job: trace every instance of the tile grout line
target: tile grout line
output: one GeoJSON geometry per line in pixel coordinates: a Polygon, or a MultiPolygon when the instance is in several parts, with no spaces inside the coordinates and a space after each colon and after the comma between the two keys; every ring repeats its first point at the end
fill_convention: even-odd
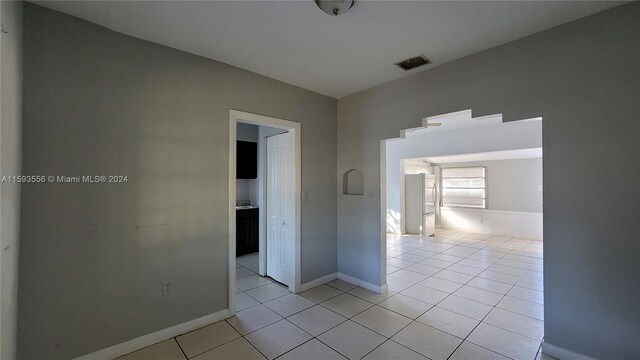
{"type": "Polygon", "coordinates": [[[189,358],[186,354],[179,342],[178,343],[177,337],[173,337],[173,339],[182,353],[184,357],[184,359],[189,359],[189,358]]]}
{"type": "MultiPolygon", "coordinates": [[[[484,319],[497,307],[497,303],[493,308],[483,319],[479,324],[474,327],[474,328],[465,339],[464,341],[467,341],[466,338],[471,335],[471,334],[480,324],[484,322],[484,319]]],[[[503,330],[519,335],[524,336],[524,335],[519,334],[514,332],[507,329],[504,329],[500,327],[487,323],[485,323],[491,326],[494,326],[503,330]]],[[[512,358],[504,354],[488,349],[489,350],[504,356],[510,358],[512,358]]],[[[471,341],[468,341],[476,345],[484,348],[484,346],[475,343],[471,341]]],[[[511,290],[517,285],[513,284],[510,290],[511,290]]],[[[537,355],[537,350],[536,353],[533,360],[534,360],[537,355]]],[[[516,283],[521,279],[524,274],[523,274],[516,283]]],[[[534,341],[538,341],[539,340],[533,339],[534,341]]],[[[507,296],[508,295],[504,295],[503,298],[507,296]]],[[[534,264],[532,263],[531,267],[534,264]]],[[[503,299],[499,300],[502,301],[502,300],[503,299]]],[[[528,338],[529,337],[525,336],[526,337],[528,338]]],[[[541,346],[540,344],[539,347],[541,346]]]]}
{"type": "MultiPolygon", "coordinates": [[[[272,311],[282,318],[272,323],[259,328],[245,334],[241,334],[233,325],[229,323],[228,319],[223,320],[236,331],[240,336],[243,339],[248,343],[266,359],[270,359],[266,355],[259,350],[253,343],[246,338],[246,336],[251,334],[277,322],[284,320],[284,317],[274,311],[268,307],[261,301],[252,297],[250,294],[246,294],[246,291],[258,288],[264,286],[271,284],[265,284],[253,288],[241,291],[241,293],[244,293],[251,298],[258,302],[258,305],[255,305],[242,310],[241,311],[247,310],[261,305],[272,311]]],[[[210,351],[219,347],[223,345],[220,345],[206,351],[210,351]]],[[[278,297],[275,298],[270,300],[278,299],[278,297]]],[[[257,272],[256,275],[261,276],[257,272]]],[[[287,294],[280,296],[281,297],[287,295],[287,294]]],[[[272,285],[275,282],[271,282],[272,285]]],[[[233,341],[237,339],[231,340],[233,341]]]]}
{"type": "MultiPolygon", "coordinates": [[[[342,294],[337,295],[331,298],[327,299],[321,303],[316,304],[346,319],[345,320],[324,331],[316,336],[311,335],[307,332],[313,338],[307,341],[308,342],[315,339],[326,346],[333,350],[337,353],[346,358],[346,355],[340,352],[324,342],[319,338],[322,335],[349,321],[351,321],[360,326],[381,336],[386,339],[379,345],[375,347],[371,352],[392,338],[379,333],[373,329],[369,328],[365,325],[359,323],[353,319],[359,315],[371,309],[376,306],[379,306],[378,303],[374,303],[367,300],[359,297],[348,292],[358,288],[357,286],[345,292],[337,288],[333,288],[342,292],[342,294]],[[372,304],[373,305],[357,313],[350,317],[347,317],[321,304],[335,298],[345,294],[347,294],[357,298],[358,299],[372,304]]],[[[394,312],[394,313],[412,320],[410,323],[405,326],[405,327],[411,324],[414,320],[401,314],[394,312]]],[[[397,331],[393,336],[403,329],[403,328],[397,331]]],[[[393,312],[392,310],[381,307],[382,308],[393,312]]],[[[363,357],[369,354],[368,351],[363,357]]],[[[284,319],[291,322],[288,318],[284,319]]],[[[305,330],[300,328],[303,332],[305,330]]],[[[298,325],[291,323],[295,326],[298,325]]],[[[302,346],[304,343],[298,346],[302,346]]],[[[278,357],[285,355],[283,354],[278,357]]],[[[331,287],[331,285],[327,285],[331,287]]],[[[293,349],[289,350],[292,351],[293,349]]]]}
{"type": "MultiPolygon", "coordinates": [[[[491,310],[484,316],[482,320],[480,320],[476,326],[472,329],[458,346],[449,356],[449,357],[453,355],[457,350],[466,340],[471,334],[480,324],[485,322],[484,321],[484,320],[497,306],[499,302],[507,296],[506,294],[500,294],[501,298],[496,305],[493,305],[491,310]]],[[[516,280],[514,284],[508,284],[506,285],[511,285],[510,289],[507,293],[513,289],[526,273],[540,257],[540,254],[538,257],[534,258],[535,260],[529,266],[522,275],[519,276],[517,282],[516,280]]],[[[474,252],[459,260],[452,264],[453,265],[458,263],[458,262],[463,260],[483,249],[486,249],[486,246],[474,252]]],[[[511,254],[511,251],[508,252],[504,254],[504,255],[494,262],[493,261],[492,265],[498,263],[496,262],[502,259],[509,254],[511,254]]],[[[509,330],[496,326],[497,328],[522,336],[524,336],[524,335],[519,334],[509,330]]],[[[480,274],[474,276],[472,276],[474,277],[462,285],[463,286],[467,285],[468,283],[479,276],[480,274]]],[[[431,307],[428,311],[435,307],[441,302],[445,300],[446,298],[431,307]]],[[[444,251],[448,251],[452,248],[442,251],[439,253],[444,253],[444,251]]],[[[483,346],[481,346],[470,341],[468,341],[476,345],[481,347],[483,346]]],[[[471,301],[475,301],[476,300],[464,298],[471,301]]],[[[451,292],[447,298],[452,295],[454,294],[452,293],[451,292]]],[[[405,290],[407,289],[402,289],[400,293],[405,290]]],[[[493,326],[495,326],[491,324],[485,323],[486,324],[493,326]]],[[[434,329],[441,331],[443,331],[439,329],[435,328],[434,329]]],[[[496,352],[492,350],[488,349],[487,350],[494,352],[496,352]]],[[[507,356],[503,354],[499,353],[498,354],[505,356],[507,356]]],[[[416,317],[415,321],[419,322],[416,317]]],[[[467,315],[460,314],[459,315],[465,316],[467,315]]],[[[533,339],[534,341],[538,341],[539,340],[533,339]]],[[[442,290],[436,289],[433,290],[437,290],[441,291],[442,290]]],[[[449,335],[456,336],[452,334],[451,334],[449,335]]],[[[448,268],[448,267],[444,269],[442,270],[444,270],[448,268]]],[[[451,271],[455,272],[456,271],[450,270],[451,271]]],[[[410,286],[410,287],[415,285],[415,284],[410,286]]],[[[430,326],[430,325],[425,324],[425,325],[430,326]]],[[[424,313],[421,315],[420,316],[424,315],[424,313]]],[[[464,275],[468,275],[470,274],[466,274],[464,275]]],[[[487,279],[485,280],[489,280],[491,279],[487,279]]],[[[450,333],[444,332],[448,334],[450,333]]],[[[528,338],[530,337],[525,336],[526,337],[528,338]]],[[[406,269],[406,266],[405,268],[402,269],[406,269]]],[[[433,276],[437,274],[432,275],[433,276]]],[[[416,250],[411,250],[414,251],[416,250]]],[[[433,255],[436,256],[438,255],[433,255]]],[[[478,302],[481,303],[483,302],[478,302]]],[[[509,310],[504,310],[507,311],[509,310]]]]}
{"type": "MultiPolygon", "coordinates": [[[[477,329],[480,324],[484,323],[484,321],[487,317],[507,295],[505,293],[501,298],[483,318],[483,319],[479,321],[477,325],[471,330],[463,340],[456,348],[447,358],[448,360],[466,340],[473,344],[485,348],[481,345],[477,344],[472,341],[466,339],[477,329]]],[[[515,286],[520,280],[524,274],[518,278],[518,279],[511,287],[509,291],[511,291],[515,286]]],[[[504,356],[508,358],[512,358],[506,355],[499,352],[494,351],[490,349],[486,349],[496,353],[504,356]]],[[[515,333],[506,329],[502,329],[513,333],[515,333]]],[[[485,323],[492,326],[495,325],[485,323]]],[[[500,259],[503,259],[505,255],[500,259]]],[[[501,329],[503,328],[497,327],[501,329]]],[[[478,276],[474,277],[475,278],[478,276]]]]}
{"type": "MultiPolygon", "coordinates": [[[[431,305],[431,307],[422,313],[414,319],[408,324],[403,327],[395,333],[390,337],[387,339],[397,343],[397,341],[392,340],[392,337],[395,336],[403,330],[415,322],[418,322],[426,326],[428,326],[438,331],[440,331],[448,334],[455,337],[460,338],[455,335],[446,332],[431,326],[427,324],[421,323],[418,319],[432,309],[436,307],[440,303],[453,294],[449,292],[449,295],[441,300],[434,304],[427,303],[418,299],[415,299],[415,300],[423,302],[423,303],[431,305]]],[[[423,356],[426,356],[422,354],[399,343],[398,344],[423,356]]],[[[365,357],[386,342],[386,341],[379,345],[364,356],[365,357]]],[[[454,351],[447,357],[450,357],[465,340],[466,336],[454,351]]],[[[397,293],[401,294],[403,290],[407,290],[405,289],[404,289],[397,293]]],[[[473,252],[469,256],[476,253],[477,251],[473,252]]],[[[461,285],[463,286],[467,284],[466,283],[461,285]]],[[[434,289],[435,290],[441,291],[442,290],[434,289]]],[[[415,298],[413,298],[409,296],[409,297],[413,299],[415,298]]],[[[388,309],[388,310],[393,311],[393,310],[388,309]]],[[[463,259],[465,258],[461,258],[461,260],[463,259]]],[[[441,271],[444,270],[443,268],[441,271]]],[[[443,252],[438,253],[439,254],[443,252]]],[[[430,277],[434,275],[429,276],[430,277]]],[[[415,285],[410,285],[413,286],[415,285]]],[[[406,296],[408,295],[403,295],[406,296]]]]}
{"type": "MultiPolygon", "coordinates": [[[[467,339],[479,325],[483,323],[485,318],[496,308],[497,304],[496,302],[496,305],[492,306],[492,308],[474,327],[462,340],[455,349],[451,353],[447,358],[448,360],[460,347],[466,341],[468,341],[473,344],[484,348],[483,346],[476,344],[468,340],[467,339]]],[[[469,282],[478,277],[479,273],[478,275],[474,276],[471,280],[467,281],[463,286],[466,286],[469,282]]],[[[510,358],[510,357],[500,353],[494,351],[490,349],[487,349],[487,350],[507,357],[510,358]]],[[[446,298],[445,298],[433,306],[432,308],[437,306],[439,304],[446,299],[446,298]]],[[[455,335],[448,333],[445,331],[435,328],[434,329],[445,332],[446,333],[450,335],[455,336],[455,335]]],[[[503,259],[506,254],[505,253],[498,261],[491,263],[494,264],[501,259],[503,259]]],[[[453,264],[457,264],[460,261],[464,260],[465,259],[469,257],[466,257],[453,264]]],[[[502,295],[501,299],[499,300],[501,301],[506,295],[502,295]]],[[[479,250],[469,255],[470,256],[478,252],[479,250]]],[[[448,298],[449,296],[454,295],[453,293],[446,297],[448,298]]],[[[469,299],[467,300],[474,301],[476,300],[469,299]]],[[[460,314],[459,315],[465,316],[467,315],[460,314]]],[[[424,325],[432,327],[431,326],[427,324],[424,325]]],[[[451,312],[458,313],[454,311],[453,311],[451,312]]],[[[515,286],[515,284],[511,287],[515,286]]],[[[418,321],[417,318],[416,321],[418,321]]],[[[476,320],[478,319],[473,319],[476,320]]],[[[452,269],[451,271],[453,271],[452,269]]],[[[462,298],[464,298],[463,296],[462,298]]],[[[447,310],[446,308],[445,310],[447,310]]],[[[516,282],[517,284],[517,281],[516,282]]],[[[499,304],[499,301],[498,302],[499,304]]]]}
{"type": "MultiPolygon", "coordinates": [[[[245,335],[241,335],[244,340],[248,343],[257,351],[266,359],[269,359],[269,357],[257,348],[251,341],[247,339],[245,335]]],[[[250,334],[245,334],[248,335],[250,334]]],[[[280,321],[279,319],[278,321],[280,321]]]]}
{"type": "Polygon", "coordinates": [[[343,356],[345,356],[337,350],[333,348],[329,345],[325,343],[320,339],[318,337],[323,334],[344,323],[350,319],[347,319],[322,333],[317,336],[315,336],[307,332],[303,329],[298,326],[294,323],[287,319],[285,319],[295,326],[297,327],[302,331],[306,333],[312,337],[308,340],[301,344],[282,354],[278,356],[278,358],[291,351],[315,339],[316,340],[321,343],[328,347],[337,353],[343,356]]]}
{"type": "MultiPolygon", "coordinates": [[[[315,304],[307,308],[301,310],[292,314],[287,317],[283,317],[276,312],[281,318],[275,322],[255,330],[251,332],[241,336],[255,348],[255,346],[245,337],[248,335],[265,328],[280,321],[285,320],[310,336],[312,338],[304,342],[282,354],[279,355],[275,358],[278,358],[291,351],[314,339],[318,341],[335,351],[342,356],[344,355],[323,342],[317,337],[319,336],[350,320],[350,319],[330,309],[325,306],[321,305],[322,303],[330,300],[347,293],[347,292],[332,286],[327,283],[321,285],[326,285],[340,292],[340,293],[326,299],[321,302],[316,302],[312,299],[304,298],[314,303],[315,304]],[[316,336],[312,335],[289,320],[288,318],[299,313],[309,309],[316,306],[320,306],[325,309],[335,313],[338,315],[346,319],[321,333],[316,336]]],[[[274,311],[258,299],[254,299],[261,305],[263,305],[272,311],[274,311]]],[[[256,348],[263,356],[265,355],[256,348]]],[[[278,299],[276,298],[272,299],[266,302],[273,300],[278,299]]],[[[350,290],[349,291],[357,288],[357,286],[350,290]]],[[[294,294],[296,295],[304,297],[298,294],[294,294]]],[[[288,295],[286,294],[280,297],[288,295]]],[[[259,306],[256,305],[252,307],[259,306]]],[[[355,296],[350,294],[348,295],[355,296]]],[[[365,301],[367,300],[361,299],[365,301]]]]}
{"type": "MultiPolygon", "coordinates": [[[[357,314],[352,317],[346,317],[342,314],[338,313],[333,310],[321,304],[344,294],[348,294],[348,292],[339,289],[327,284],[322,284],[328,286],[341,292],[341,293],[335,296],[329,298],[320,303],[316,303],[312,299],[306,299],[313,302],[314,302],[315,304],[296,313],[292,314],[287,317],[283,318],[294,326],[298,328],[310,336],[312,338],[306,341],[278,356],[275,359],[279,358],[299,347],[309,342],[314,339],[323,344],[342,356],[346,356],[322,341],[319,336],[326,333],[350,320],[354,317],[361,313],[361,312],[357,314]],[[287,318],[309,309],[316,306],[320,306],[325,309],[335,313],[341,317],[345,318],[345,320],[326,330],[316,336],[309,333],[287,318]]],[[[358,287],[357,286],[349,290],[350,291],[358,287]]],[[[362,311],[363,312],[371,308],[370,307],[362,311]]],[[[360,299],[356,296],[349,294],[350,295],[360,299]]],[[[367,301],[362,299],[360,300],[367,301]]]]}

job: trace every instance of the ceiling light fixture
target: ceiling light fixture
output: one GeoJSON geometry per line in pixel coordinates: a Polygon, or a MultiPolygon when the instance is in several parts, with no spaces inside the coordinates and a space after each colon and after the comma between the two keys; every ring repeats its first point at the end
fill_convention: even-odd
{"type": "Polygon", "coordinates": [[[354,6],[357,0],[315,0],[316,5],[322,10],[329,15],[336,16],[346,12],[354,6]]]}

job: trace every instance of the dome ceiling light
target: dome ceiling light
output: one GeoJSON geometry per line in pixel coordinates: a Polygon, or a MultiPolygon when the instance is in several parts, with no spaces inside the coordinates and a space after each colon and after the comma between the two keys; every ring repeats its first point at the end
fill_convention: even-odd
{"type": "Polygon", "coordinates": [[[316,5],[322,10],[329,15],[336,16],[346,12],[354,6],[357,0],[315,0],[316,5]]]}

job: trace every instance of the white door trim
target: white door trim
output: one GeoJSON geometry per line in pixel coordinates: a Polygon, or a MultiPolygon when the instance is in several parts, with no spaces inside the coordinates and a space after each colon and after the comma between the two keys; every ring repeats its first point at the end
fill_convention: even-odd
{"type": "MultiPolygon", "coordinates": [[[[235,314],[236,255],[236,238],[236,191],[235,187],[236,177],[236,143],[237,137],[236,130],[238,122],[271,127],[292,131],[295,137],[295,236],[294,267],[292,276],[293,280],[290,290],[295,293],[299,292],[301,283],[301,232],[300,228],[301,220],[301,123],[250,113],[230,109],[229,142],[229,236],[229,306],[231,314],[235,314]]],[[[263,259],[266,252],[261,251],[260,257],[261,267],[263,270],[263,259]]],[[[261,223],[261,234],[265,224],[261,223]]],[[[263,239],[260,239],[260,246],[264,244],[263,239]]]]}
{"type": "Polygon", "coordinates": [[[380,140],[380,242],[381,246],[380,263],[380,277],[381,289],[386,290],[388,286],[387,283],[387,239],[387,205],[386,201],[387,195],[387,181],[386,177],[387,159],[386,160],[387,139],[380,140]]]}

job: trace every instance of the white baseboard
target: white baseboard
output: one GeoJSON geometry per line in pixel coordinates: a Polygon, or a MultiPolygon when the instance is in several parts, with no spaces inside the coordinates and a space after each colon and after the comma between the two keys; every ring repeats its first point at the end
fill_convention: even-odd
{"type": "Polygon", "coordinates": [[[369,290],[374,292],[381,293],[387,291],[387,284],[381,286],[375,285],[357,278],[342,273],[338,273],[338,279],[340,279],[353,284],[369,290]]]}
{"type": "Polygon", "coordinates": [[[579,353],[560,347],[554,345],[547,342],[542,342],[542,353],[561,360],[596,360],[596,359],[583,354],[579,353]]]}
{"type": "Polygon", "coordinates": [[[300,285],[298,291],[298,292],[302,292],[334,280],[338,278],[338,273],[332,273],[313,280],[309,282],[300,285]]]}
{"type": "Polygon", "coordinates": [[[226,309],[180,324],[149,334],[136,338],[120,344],[114,345],[104,349],[78,357],[74,360],[99,360],[112,359],[149,346],[199,328],[225,319],[231,316],[229,309],[226,309]]]}

